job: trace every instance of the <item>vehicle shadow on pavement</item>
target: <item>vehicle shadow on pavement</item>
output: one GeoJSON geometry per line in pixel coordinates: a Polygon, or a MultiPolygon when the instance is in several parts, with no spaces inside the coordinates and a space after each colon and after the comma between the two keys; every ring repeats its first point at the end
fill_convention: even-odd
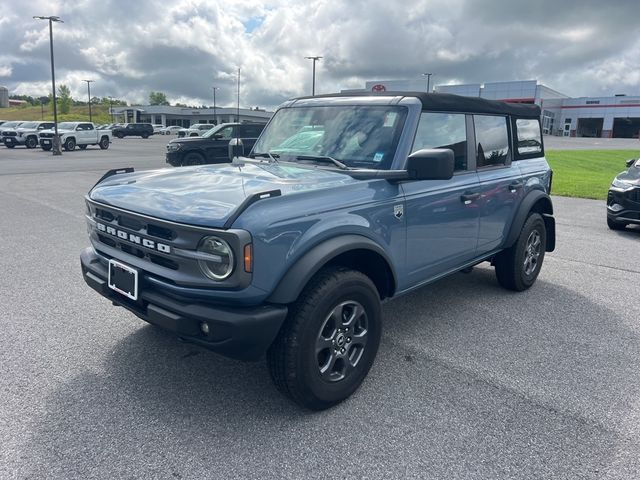
{"type": "Polygon", "coordinates": [[[272,385],[264,362],[244,363],[229,360],[195,346],[178,342],[172,335],[143,323],[135,333],[117,342],[102,371],[84,371],[50,395],[47,412],[38,421],[30,444],[34,478],[142,477],[171,478],[297,478],[320,475],[328,469],[340,469],[343,477],[432,478],[600,478],[611,476],[633,477],[638,467],[638,427],[640,388],[640,340],[636,330],[622,317],[577,292],[540,279],[530,291],[516,295],[498,288],[491,269],[479,268],[467,275],[459,274],[385,305],[385,329],[378,359],[362,388],[348,401],[331,410],[314,414],[302,410],[278,394],[272,385]]]}

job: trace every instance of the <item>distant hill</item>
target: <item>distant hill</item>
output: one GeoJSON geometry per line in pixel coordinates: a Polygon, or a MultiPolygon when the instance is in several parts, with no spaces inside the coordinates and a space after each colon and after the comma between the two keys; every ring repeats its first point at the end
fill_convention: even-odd
{"type": "MultiPolygon", "coordinates": [[[[44,106],[44,117],[40,106],[24,106],[4,108],[0,108],[0,120],[29,120],[33,121],[46,120],[53,120],[53,111],[52,106],[48,104],[44,106]]],[[[58,121],[89,121],[89,115],[88,106],[84,105],[78,106],[71,106],[68,114],[61,114],[58,108],[58,121]]],[[[109,107],[102,105],[92,105],[92,114],[93,122],[97,124],[113,122],[109,113],[109,107]]]]}

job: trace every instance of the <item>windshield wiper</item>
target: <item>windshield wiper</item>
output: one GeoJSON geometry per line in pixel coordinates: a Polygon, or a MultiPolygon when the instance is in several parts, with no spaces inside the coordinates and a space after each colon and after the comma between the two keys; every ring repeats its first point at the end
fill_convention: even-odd
{"type": "Polygon", "coordinates": [[[278,154],[273,154],[269,152],[263,152],[259,153],[256,153],[252,154],[252,158],[261,157],[265,157],[269,158],[272,162],[276,162],[276,164],[278,160],[277,159],[281,156],[278,154]]]}
{"type": "Polygon", "coordinates": [[[302,155],[298,155],[300,156],[296,156],[296,159],[301,160],[314,160],[327,162],[332,163],[339,168],[343,170],[349,170],[349,167],[343,163],[329,156],[302,155]]]}

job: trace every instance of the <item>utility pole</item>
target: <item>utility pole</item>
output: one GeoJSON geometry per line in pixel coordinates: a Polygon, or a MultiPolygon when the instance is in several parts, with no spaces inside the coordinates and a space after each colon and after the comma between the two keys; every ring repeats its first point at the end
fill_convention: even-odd
{"type": "Polygon", "coordinates": [[[216,90],[220,89],[219,88],[214,86],[212,87],[213,91],[213,98],[214,102],[213,106],[214,112],[214,120],[216,126],[218,123],[217,116],[216,97],[216,90]]]}
{"type": "Polygon", "coordinates": [[[312,60],[312,96],[315,96],[315,83],[316,61],[317,61],[323,58],[322,56],[308,56],[303,58],[312,60]]]}
{"type": "Polygon", "coordinates": [[[239,66],[238,71],[237,94],[237,122],[240,123],[240,78],[241,70],[239,66]]]}
{"type": "Polygon", "coordinates": [[[432,73],[423,73],[422,76],[426,76],[427,78],[427,87],[426,92],[429,93],[430,93],[430,78],[432,75],[432,73]]]}
{"type": "Polygon", "coordinates": [[[90,87],[90,83],[94,82],[94,80],[83,80],[81,81],[87,82],[88,94],[88,98],[89,112],[90,122],[92,122],[92,117],[91,102],[90,87]]]}
{"type": "Polygon", "coordinates": [[[113,105],[113,97],[109,95],[110,107],[111,123],[116,123],[114,122],[113,105]]]}
{"type": "Polygon", "coordinates": [[[52,143],[52,155],[62,155],[58,133],[57,121],[57,104],[55,84],[54,52],[53,51],[53,30],[52,23],[55,22],[64,23],[58,16],[33,16],[34,19],[48,20],[49,24],[50,42],[51,71],[52,79],[52,93],[54,117],[54,137],[52,143]]]}

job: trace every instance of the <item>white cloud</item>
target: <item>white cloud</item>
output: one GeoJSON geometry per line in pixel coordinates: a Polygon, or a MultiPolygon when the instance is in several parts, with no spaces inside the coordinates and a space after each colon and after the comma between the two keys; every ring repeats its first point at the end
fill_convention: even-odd
{"type": "Polygon", "coordinates": [[[472,83],[529,78],[536,78],[569,95],[612,94],[622,90],[640,95],[640,73],[637,67],[639,32],[636,2],[616,2],[616,8],[591,0],[565,2],[539,1],[529,7],[519,2],[456,0],[408,0],[400,4],[383,0],[236,0],[224,3],[211,0],[137,1],[129,0],[34,0],[22,6],[19,15],[10,12],[0,19],[0,77],[13,91],[36,95],[46,94],[49,77],[48,27],[45,22],[31,19],[32,15],[59,15],[65,22],[54,25],[57,83],[67,83],[78,99],[86,95],[81,78],[95,79],[92,89],[99,96],[109,95],[143,103],[151,90],[164,91],[172,102],[212,104],[211,86],[217,85],[218,104],[235,105],[236,70],[242,68],[241,101],[243,106],[274,106],[286,98],[311,93],[311,63],[303,57],[316,54],[325,57],[317,63],[316,91],[320,93],[364,86],[365,81],[377,78],[411,79],[426,71],[434,72],[433,83],[449,83],[453,80],[472,83]]]}

